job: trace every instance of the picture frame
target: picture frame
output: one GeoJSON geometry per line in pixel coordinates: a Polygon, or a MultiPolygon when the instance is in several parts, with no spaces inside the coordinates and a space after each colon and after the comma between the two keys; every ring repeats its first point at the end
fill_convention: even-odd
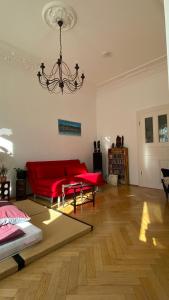
{"type": "Polygon", "coordinates": [[[71,121],[66,120],[58,119],[58,131],[60,135],[66,135],[77,136],[81,136],[81,123],[77,122],[71,121]]]}

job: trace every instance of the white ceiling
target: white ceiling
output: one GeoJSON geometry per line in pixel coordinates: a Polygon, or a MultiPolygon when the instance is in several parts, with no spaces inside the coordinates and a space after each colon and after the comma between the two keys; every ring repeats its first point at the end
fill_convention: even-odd
{"type": "MultiPolygon", "coordinates": [[[[85,72],[86,78],[90,81],[98,85],[115,77],[161,57],[166,55],[165,32],[164,16],[162,0],[106,0],[102,1],[96,0],[64,0],[64,2],[73,7],[77,14],[77,23],[74,28],[62,33],[63,59],[68,63],[70,68],[74,67],[75,62],[79,63],[81,70],[85,72]],[[105,52],[112,52],[111,57],[105,57],[101,54],[105,52]]],[[[44,5],[50,1],[42,0],[0,0],[0,40],[26,52],[33,58],[34,56],[39,64],[43,61],[48,65],[53,63],[58,57],[58,33],[46,25],[42,20],[41,13],[44,5]]]]}

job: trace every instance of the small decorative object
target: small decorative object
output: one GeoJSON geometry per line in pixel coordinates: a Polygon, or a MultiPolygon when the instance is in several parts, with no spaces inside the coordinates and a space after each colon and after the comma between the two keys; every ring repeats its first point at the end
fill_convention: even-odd
{"type": "Polygon", "coordinates": [[[14,168],[14,169],[16,172],[16,178],[19,179],[26,179],[26,174],[27,176],[26,171],[25,169],[18,168],[14,168]]]}
{"type": "Polygon", "coordinates": [[[113,144],[115,143],[112,143],[112,147],[113,149],[115,145],[113,144]]]}
{"type": "Polygon", "coordinates": [[[119,148],[121,147],[121,138],[122,137],[118,136],[116,138],[116,147],[119,148]]]}
{"type": "Polygon", "coordinates": [[[64,120],[58,119],[58,126],[59,134],[64,135],[70,135],[81,136],[81,123],[75,122],[64,120]]]}
{"type": "Polygon", "coordinates": [[[124,147],[124,136],[122,136],[121,143],[121,147],[124,147]]]}
{"type": "Polygon", "coordinates": [[[46,4],[42,12],[44,21],[50,26],[54,28],[59,28],[59,42],[60,46],[59,51],[59,57],[53,66],[50,73],[48,75],[45,71],[45,66],[42,62],[40,66],[41,71],[39,71],[37,75],[41,86],[47,88],[49,92],[57,93],[59,92],[64,93],[62,92],[71,93],[75,92],[82,87],[85,77],[83,72],[79,77],[79,66],[76,62],[74,74],[71,72],[67,64],[63,61],[62,46],[62,29],[65,30],[72,28],[75,24],[77,20],[76,13],[72,8],[67,6],[59,1],[53,1],[46,4]]]}
{"type": "Polygon", "coordinates": [[[97,141],[97,152],[100,152],[100,141],[97,141]]]}
{"type": "Polygon", "coordinates": [[[95,142],[94,140],[94,152],[97,152],[96,140],[95,142]]]}

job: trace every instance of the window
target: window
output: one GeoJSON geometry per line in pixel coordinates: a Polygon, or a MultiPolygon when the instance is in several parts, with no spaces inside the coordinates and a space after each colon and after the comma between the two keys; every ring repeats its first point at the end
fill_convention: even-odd
{"type": "Polygon", "coordinates": [[[151,117],[147,117],[149,118],[145,118],[145,142],[148,143],[153,143],[153,118],[151,117]]]}

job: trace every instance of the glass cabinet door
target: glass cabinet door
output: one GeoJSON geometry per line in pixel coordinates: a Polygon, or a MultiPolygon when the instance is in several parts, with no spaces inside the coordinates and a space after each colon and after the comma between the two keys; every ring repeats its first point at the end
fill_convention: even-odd
{"type": "Polygon", "coordinates": [[[153,119],[152,117],[148,117],[146,118],[145,119],[145,142],[148,143],[152,143],[154,142],[153,131],[153,119]]]}
{"type": "Polygon", "coordinates": [[[168,134],[167,119],[167,114],[163,114],[165,115],[158,115],[158,132],[159,142],[162,143],[168,142],[168,134]]]}

